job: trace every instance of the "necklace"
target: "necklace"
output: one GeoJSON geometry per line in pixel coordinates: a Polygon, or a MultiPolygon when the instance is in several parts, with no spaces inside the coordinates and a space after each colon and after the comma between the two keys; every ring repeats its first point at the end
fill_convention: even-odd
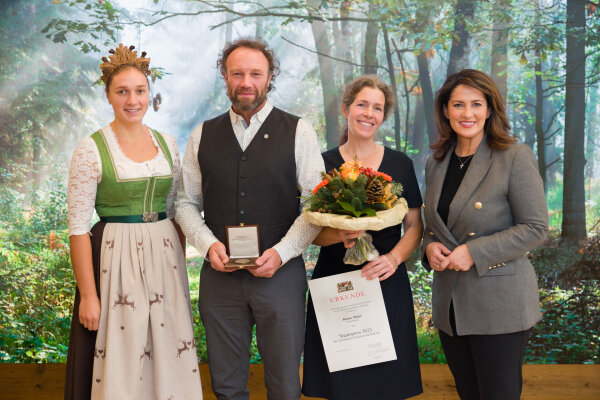
{"type": "Polygon", "coordinates": [[[458,159],[460,166],[458,167],[462,170],[463,168],[467,163],[473,156],[475,154],[471,154],[463,161],[460,156],[456,155],[458,159]]]}
{"type": "MultiPolygon", "coordinates": [[[[361,160],[363,163],[367,162],[379,149],[377,145],[375,143],[374,149],[369,153],[365,156],[362,157],[361,160]]],[[[348,143],[346,143],[342,146],[344,146],[344,151],[350,156],[351,156],[351,152],[349,148],[348,143]]],[[[355,154],[351,159],[358,159],[358,155],[355,154]]]]}

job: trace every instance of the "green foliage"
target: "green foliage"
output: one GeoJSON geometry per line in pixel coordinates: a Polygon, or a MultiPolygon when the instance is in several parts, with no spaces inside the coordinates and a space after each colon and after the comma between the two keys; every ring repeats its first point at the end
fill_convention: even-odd
{"type": "Polygon", "coordinates": [[[190,287],[190,294],[192,306],[194,334],[196,341],[196,349],[199,362],[205,362],[207,358],[206,338],[204,326],[201,322],[198,306],[199,280],[203,259],[201,258],[195,258],[193,259],[187,260],[187,269],[190,287]]]}
{"type": "Polygon", "coordinates": [[[55,250],[39,247],[33,252],[18,250],[11,250],[4,248],[0,250],[0,290],[2,294],[0,301],[0,362],[65,362],[69,333],[74,286],[69,259],[68,250],[64,247],[55,250]]]}
{"type": "Polygon", "coordinates": [[[417,327],[417,342],[418,346],[420,363],[425,364],[446,364],[446,358],[442,348],[440,339],[437,331],[430,329],[424,329],[420,327],[417,327]]]}
{"type": "Polygon", "coordinates": [[[426,270],[421,264],[420,259],[415,262],[414,272],[410,270],[407,271],[411,285],[417,326],[424,330],[432,329],[433,326],[431,320],[431,298],[432,294],[431,287],[433,280],[433,275],[426,270]]]}
{"type": "Polygon", "coordinates": [[[69,332],[71,311],[75,285],[71,270],[66,235],[67,218],[65,189],[56,176],[32,195],[30,208],[25,206],[24,197],[4,184],[0,189],[0,221],[3,227],[0,232],[0,279],[0,362],[65,362],[69,332]]]}
{"type": "Polygon", "coordinates": [[[101,50],[95,45],[103,38],[103,46],[111,46],[118,42],[117,38],[119,30],[123,30],[123,25],[119,22],[119,17],[123,16],[122,10],[115,8],[110,1],[96,1],[72,0],[58,3],[61,5],[67,5],[72,8],[79,11],[89,18],[74,19],[72,16],[66,19],[60,18],[52,18],[48,24],[41,31],[47,39],[51,40],[55,43],[63,43],[67,42],[67,36],[72,35],[78,38],[73,44],[78,46],[83,53],[96,52],[101,50]]]}
{"type": "Polygon", "coordinates": [[[526,358],[526,362],[545,363],[600,363],[600,280],[600,236],[596,235],[589,239],[579,247],[570,247],[560,241],[558,237],[551,239],[547,244],[532,251],[530,257],[538,275],[543,318],[533,329],[526,358]]]}
{"type": "Polygon", "coordinates": [[[52,232],[64,241],[66,236],[67,222],[67,208],[66,189],[59,178],[60,169],[58,173],[49,178],[44,186],[31,194],[28,200],[30,206],[26,206],[26,197],[6,184],[0,190],[0,220],[4,228],[0,228],[0,239],[5,244],[3,248],[11,250],[25,250],[33,248],[48,246],[48,235],[52,232]]]}
{"type": "Polygon", "coordinates": [[[392,182],[392,184],[391,193],[399,197],[401,197],[403,192],[403,185],[399,182],[392,182]]]}
{"type": "Polygon", "coordinates": [[[431,285],[433,281],[433,275],[425,270],[421,265],[420,260],[414,261],[414,268],[410,268],[407,272],[409,277],[412,292],[415,311],[415,317],[417,329],[417,338],[419,350],[420,363],[431,364],[446,363],[445,357],[437,331],[433,326],[431,315],[431,285]]]}
{"type": "Polygon", "coordinates": [[[553,289],[541,289],[540,293],[542,305],[543,319],[533,329],[526,355],[525,362],[536,363],[573,363],[596,364],[600,363],[600,321],[598,317],[600,313],[600,286],[597,279],[595,282],[585,282],[571,289],[562,289],[558,287],[553,289]]]}

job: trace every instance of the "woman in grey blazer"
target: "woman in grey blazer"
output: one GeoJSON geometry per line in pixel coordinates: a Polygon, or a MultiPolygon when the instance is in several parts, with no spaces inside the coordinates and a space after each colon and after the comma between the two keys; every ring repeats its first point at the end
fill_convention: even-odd
{"type": "Polygon", "coordinates": [[[489,399],[507,400],[519,399],[522,385],[521,367],[528,337],[532,326],[541,319],[536,274],[525,253],[543,242],[548,230],[548,217],[543,185],[537,169],[537,163],[531,149],[511,136],[502,98],[497,87],[490,77],[479,71],[466,69],[448,77],[436,98],[435,112],[439,139],[432,147],[434,154],[429,158],[426,168],[425,217],[426,225],[422,247],[424,267],[434,270],[433,291],[433,322],[438,329],[447,362],[454,376],[458,393],[462,400],[489,399]]]}

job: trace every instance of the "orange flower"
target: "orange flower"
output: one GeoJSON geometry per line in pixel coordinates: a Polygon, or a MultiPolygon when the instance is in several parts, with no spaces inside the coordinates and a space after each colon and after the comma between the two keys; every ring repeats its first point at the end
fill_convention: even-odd
{"type": "Polygon", "coordinates": [[[340,168],[341,175],[344,180],[349,179],[356,180],[358,177],[364,170],[361,166],[361,163],[355,160],[345,162],[340,168]]]}
{"type": "Polygon", "coordinates": [[[361,173],[357,170],[352,170],[350,171],[342,172],[341,174],[343,179],[345,180],[350,179],[352,180],[356,180],[360,174],[361,173]]]}
{"type": "Polygon", "coordinates": [[[320,189],[330,183],[329,182],[327,179],[325,179],[319,183],[313,190],[313,194],[316,194],[318,191],[320,189]]]}
{"type": "Polygon", "coordinates": [[[348,171],[359,168],[361,164],[355,160],[350,160],[352,161],[348,161],[341,165],[340,170],[343,171],[348,171]]]}
{"type": "Polygon", "coordinates": [[[381,177],[382,179],[386,181],[391,182],[392,180],[391,176],[390,176],[386,174],[381,172],[377,172],[377,176],[381,177]]]}

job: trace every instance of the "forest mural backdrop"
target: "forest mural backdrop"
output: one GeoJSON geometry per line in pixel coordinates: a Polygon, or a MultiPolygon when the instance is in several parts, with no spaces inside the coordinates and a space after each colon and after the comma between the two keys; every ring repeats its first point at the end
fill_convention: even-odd
{"type": "MultiPolygon", "coordinates": [[[[310,120],[317,131],[323,151],[336,145],[343,126],[339,107],[343,85],[360,74],[375,73],[391,84],[399,101],[392,115],[380,130],[380,142],[406,152],[413,158],[421,183],[430,145],[436,138],[433,110],[434,94],[449,74],[466,67],[480,69],[492,75],[505,96],[513,133],[534,150],[546,189],[552,230],[548,243],[529,254],[537,270],[544,318],[535,328],[525,361],[540,363],[600,363],[600,119],[600,3],[582,0],[269,0],[265,1],[141,0],[12,0],[0,2],[0,311],[0,360],[4,362],[65,362],[74,286],[68,252],[65,185],[70,155],[77,141],[113,119],[99,80],[99,59],[120,41],[147,52],[154,67],[152,93],[157,111],[148,111],[146,124],[176,136],[181,152],[194,125],[225,111],[229,103],[215,65],[218,52],[225,42],[243,36],[261,37],[270,43],[281,60],[281,73],[270,96],[273,104],[310,120]]],[[[436,334],[430,323],[430,278],[415,256],[409,267],[417,310],[421,362],[445,362],[436,334]]],[[[197,296],[200,258],[191,258],[188,263],[193,296],[197,296]]],[[[202,325],[196,322],[199,357],[206,358],[202,325]]],[[[309,275],[318,249],[313,247],[306,254],[309,275]]],[[[253,349],[253,361],[260,361],[260,355],[253,349]]]]}

